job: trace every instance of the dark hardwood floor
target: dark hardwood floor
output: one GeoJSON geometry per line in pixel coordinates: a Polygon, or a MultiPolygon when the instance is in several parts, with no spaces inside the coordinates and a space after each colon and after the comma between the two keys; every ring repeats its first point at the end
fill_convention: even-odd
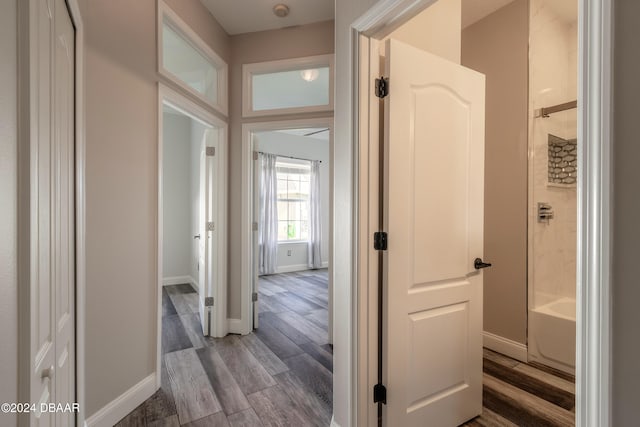
{"type": "Polygon", "coordinates": [[[487,349],[485,349],[483,363],[483,414],[463,426],[506,427],[516,426],[531,427],[567,427],[575,425],[575,386],[573,376],[538,364],[526,364],[487,349]]]}
{"type": "Polygon", "coordinates": [[[244,336],[232,335],[219,339],[203,337],[200,326],[197,294],[189,284],[163,287],[162,352],[162,386],[154,395],[117,424],[118,427],[147,426],[233,427],[238,426],[329,426],[332,413],[332,383],[333,351],[328,342],[328,272],[324,269],[304,272],[265,276],[260,279],[259,328],[252,334],[244,336]]]}

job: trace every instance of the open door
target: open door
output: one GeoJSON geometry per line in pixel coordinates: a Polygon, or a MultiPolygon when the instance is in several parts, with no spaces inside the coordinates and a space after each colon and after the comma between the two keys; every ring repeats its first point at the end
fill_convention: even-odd
{"type": "Polygon", "coordinates": [[[384,101],[385,118],[384,218],[384,228],[388,233],[388,248],[383,257],[384,284],[383,337],[383,380],[387,390],[387,405],[383,415],[386,426],[410,426],[448,427],[457,426],[482,412],[482,273],[474,267],[474,259],[482,258],[483,244],[484,107],[484,75],[394,40],[387,40],[386,45],[386,70],[389,92],[384,101]]]}
{"type": "Polygon", "coordinates": [[[261,199],[260,201],[261,187],[261,181],[260,177],[261,173],[261,160],[258,152],[254,150],[253,173],[253,216],[254,220],[253,233],[253,251],[252,276],[253,326],[254,330],[259,328],[259,260],[259,230],[261,226],[259,219],[260,219],[261,199]]]}
{"type": "Polygon", "coordinates": [[[215,182],[217,163],[216,153],[217,145],[217,129],[207,129],[201,151],[200,160],[200,184],[199,188],[200,196],[199,216],[200,220],[199,235],[199,312],[204,336],[213,335],[215,329],[213,324],[215,317],[213,313],[215,292],[217,285],[216,281],[217,259],[216,253],[218,234],[215,222],[215,214],[218,202],[215,182]]]}

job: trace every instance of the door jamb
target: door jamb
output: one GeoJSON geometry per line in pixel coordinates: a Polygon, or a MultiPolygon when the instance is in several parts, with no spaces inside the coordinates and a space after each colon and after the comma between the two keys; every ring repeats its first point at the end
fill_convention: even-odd
{"type": "MultiPolygon", "coordinates": [[[[334,120],[331,116],[327,117],[246,123],[242,127],[242,216],[241,251],[242,255],[241,274],[241,319],[230,319],[230,323],[234,322],[240,325],[236,328],[230,328],[231,333],[248,334],[253,330],[253,312],[251,294],[251,278],[254,260],[252,223],[253,187],[252,173],[253,169],[253,143],[251,137],[254,132],[287,129],[297,129],[307,127],[326,127],[330,129],[330,159],[333,145],[334,120]]],[[[329,281],[328,285],[329,321],[328,327],[329,335],[329,342],[333,342],[333,290],[331,274],[332,266],[329,262],[329,281]]],[[[330,165],[330,213],[333,209],[333,161],[330,165]]],[[[333,245],[332,225],[330,220],[329,240],[330,258],[333,245]]]]}
{"type": "MultiPolygon", "coordinates": [[[[581,142],[578,149],[578,238],[577,261],[577,287],[576,426],[599,425],[605,427],[611,423],[611,339],[611,248],[612,178],[611,166],[612,58],[612,0],[579,0],[579,74],[578,137],[581,142]]],[[[368,41],[380,39],[438,0],[380,0],[352,24],[351,40],[354,93],[352,97],[352,111],[354,142],[354,188],[353,201],[359,222],[366,221],[371,200],[377,198],[377,185],[371,183],[370,169],[375,169],[377,164],[366,161],[375,144],[369,142],[375,111],[369,112],[368,95],[360,93],[370,87],[369,74],[360,68],[371,66],[370,52],[360,52],[360,36],[368,41]]],[[[350,342],[358,356],[354,363],[356,381],[350,392],[356,407],[350,409],[349,419],[356,425],[374,425],[375,421],[367,414],[375,414],[373,402],[370,398],[370,385],[376,381],[369,376],[377,370],[370,366],[376,342],[366,335],[367,321],[371,319],[371,298],[376,295],[375,286],[371,286],[371,268],[363,251],[372,246],[372,235],[360,224],[351,248],[357,260],[356,279],[355,326],[350,342]]],[[[369,43],[363,43],[363,49],[369,49],[369,43]]]]}
{"type": "Polygon", "coordinates": [[[222,337],[227,334],[227,213],[227,160],[228,152],[227,147],[228,123],[217,116],[203,108],[185,96],[163,84],[158,82],[158,165],[157,248],[157,308],[156,331],[156,375],[157,387],[161,386],[161,370],[162,304],[163,225],[163,192],[162,181],[163,169],[162,165],[163,157],[163,106],[165,102],[178,110],[209,127],[215,128],[219,130],[218,147],[216,154],[218,158],[217,183],[218,200],[216,212],[217,219],[216,224],[218,235],[216,246],[223,249],[217,251],[218,263],[217,284],[214,297],[216,302],[213,311],[216,326],[213,336],[222,337]]]}

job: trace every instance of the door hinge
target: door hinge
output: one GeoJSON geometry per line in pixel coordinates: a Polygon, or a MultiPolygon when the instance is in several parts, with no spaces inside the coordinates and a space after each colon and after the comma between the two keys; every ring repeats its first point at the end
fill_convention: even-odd
{"type": "Polygon", "coordinates": [[[258,160],[259,155],[258,152],[259,151],[254,151],[253,154],[253,160],[258,160]]]}
{"type": "Polygon", "coordinates": [[[386,232],[381,231],[379,232],[375,232],[374,235],[374,248],[375,250],[379,250],[386,251],[387,249],[387,237],[388,237],[386,232]]]}
{"type": "Polygon", "coordinates": [[[374,403],[381,403],[386,404],[387,402],[386,391],[386,387],[382,384],[379,383],[374,386],[373,391],[373,395],[374,403]]]}
{"type": "Polygon", "coordinates": [[[209,156],[215,156],[215,147],[206,147],[206,155],[209,156]]]}
{"type": "Polygon", "coordinates": [[[205,302],[204,300],[205,306],[206,307],[210,307],[214,306],[214,297],[205,297],[205,302]]]}
{"type": "Polygon", "coordinates": [[[257,222],[253,222],[252,225],[253,232],[254,231],[258,231],[258,224],[257,222]]]}
{"type": "Polygon", "coordinates": [[[252,300],[253,302],[257,302],[258,300],[258,294],[257,292],[253,292],[252,295],[252,300]]]}
{"type": "Polygon", "coordinates": [[[209,231],[215,231],[215,226],[214,222],[207,222],[206,225],[206,230],[209,231]]]}
{"type": "Polygon", "coordinates": [[[385,98],[389,93],[389,79],[384,77],[380,77],[380,78],[375,79],[375,95],[379,98],[385,98]]]}

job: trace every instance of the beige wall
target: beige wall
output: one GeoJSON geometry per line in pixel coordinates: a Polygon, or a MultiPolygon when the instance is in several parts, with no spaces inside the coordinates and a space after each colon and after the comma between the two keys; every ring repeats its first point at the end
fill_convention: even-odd
{"type": "MultiPolygon", "coordinates": [[[[17,117],[16,113],[17,101],[17,14],[15,0],[8,0],[0,3],[0,214],[0,276],[0,347],[0,402],[14,402],[18,401],[17,386],[18,343],[17,294],[17,143],[17,117]]],[[[15,414],[0,413],[0,425],[6,426],[15,425],[17,419],[15,414]]]]}
{"type": "Polygon", "coordinates": [[[460,63],[461,55],[461,0],[439,0],[393,32],[389,37],[406,43],[456,63],[460,63]]]}
{"type": "Polygon", "coordinates": [[[613,305],[612,309],[613,331],[612,339],[613,393],[612,404],[613,426],[628,426],[637,424],[640,414],[638,387],[640,380],[640,341],[638,337],[640,289],[639,281],[640,273],[640,226],[638,221],[640,217],[640,199],[638,195],[640,147],[639,143],[640,125],[638,118],[638,100],[640,96],[640,58],[637,53],[640,36],[640,3],[636,0],[615,0],[614,93],[613,183],[614,187],[613,244],[613,305]]]}
{"type": "Polygon", "coordinates": [[[485,191],[484,256],[493,266],[484,272],[484,331],[521,343],[526,344],[527,318],[527,204],[528,64],[528,0],[517,0],[465,29],[462,33],[462,65],[486,74],[485,191]]]}
{"type": "MultiPolygon", "coordinates": [[[[332,21],[297,27],[231,36],[232,59],[229,66],[230,84],[230,104],[229,177],[229,272],[228,318],[240,318],[241,302],[241,224],[241,174],[242,124],[246,122],[257,122],[292,118],[283,116],[262,118],[242,119],[242,64],[334,53],[334,25],[332,21]]],[[[331,116],[331,112],[318,115],[306,115],[305,117],[331,116]]]]}
{"type": "MultiPolygon", "coordinates": [[[[86,242],[86,415],[91,415],[154,371],[156,361],[157,177],[157,138],[156,0],[117,0],[105,1],[83,0],[81,4],[86,33],[86,242]]],[[[227,42],[214,20],[197,0],[180,0],[178,13],[213,47],[220,46],[223,51],[227,42]]]]}

